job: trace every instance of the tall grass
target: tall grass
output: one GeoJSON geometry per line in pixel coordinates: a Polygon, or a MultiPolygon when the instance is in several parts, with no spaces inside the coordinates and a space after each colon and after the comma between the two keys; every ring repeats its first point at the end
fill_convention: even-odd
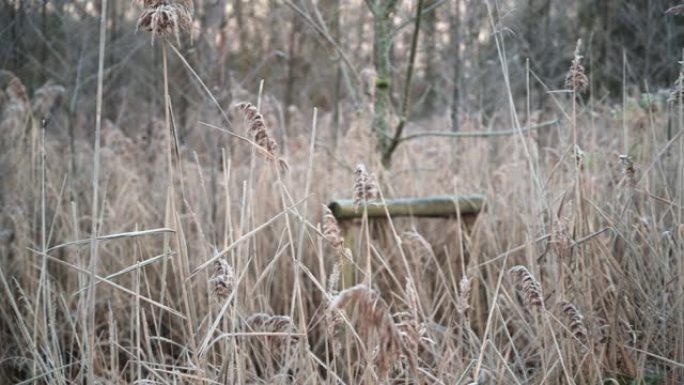
{"type": "MultiPolygon", "coordinates": [[[[300,130],[276,144],[278,121],[267,86],[250,100],[232,100],[222,106],[175,45],[181,21],[147,10],[157,3],[147,1],[141,28],[165,36],[152,46],[162,51],[165,111],[137,110],[142,130],[150,113],[159,113],[151,147],[142,146],[103,118],[99,107],[94,139],[76,138],[74,145],[81,174],[71,175],[69,143],[49,130],[40,143],[41,123],[31,107],[44,102],[38,95],[31,101],[19,79],[2,72],[0,107],[2,135],[0,166],[6,176],[0,196],[0,321],[0,374],[11,383],[122,383],[351,384],[359,383],[516,384],[683,383],[684,377],[684,228],[681,217],[682,128],[675,103],[653,101],[645,108],[627,94],[623,105],[582,104],[578,87],[564,93],[547,92],[548,107],[561,123],[522,135],[514,95],[503,85],[509,108],[498,117],[517,128],[512,137],[463,138],[456,141],[428,138],[404,142],[395,155],[392,170],[382,170],[369,128],[371,112],[343,114],[341,121],[351,128],[335,147],[329,145],[330,113],[315,110],[292,125],[300,130]],[[323,206],[331,198],[354,197],[361,209],[390,197],[484,192],[488,207],[476,219],[389,218],[338,223],[323,206]],[[176,136],[182,123],[174,114],[167,62],[177,60],[199,86],[183,142],[176,136]],[[632,145],[624,152],[625,128],[632,145]],[[619,120],[609,109],[623,108],[619,120]],[[662,128],[674,123],[674,136],[662,128]],[[73,201],[65,194],[66,186],[74,191],[73,201]],[[445,159],[452,159],[457,168],[446,167],[445,159]],[[211,155],[219,146],[221,162],[211,155]]],[[[406,126],[408,132],[424,126],[448,127],[446,119],[436,117],[406,126]]],[[[499,39],[504,84],[509,76],[504,45],[499,39]]],[[[466,131],[485,131],[473,118],[461,128],[466,131]]],[[[538,81],[531,62],[528,81],[538,81]]],[[[578,50],[572,67],[579,72],[578,50]]],[[[528,111],[526,126],[534,124],[528,111]]]]}

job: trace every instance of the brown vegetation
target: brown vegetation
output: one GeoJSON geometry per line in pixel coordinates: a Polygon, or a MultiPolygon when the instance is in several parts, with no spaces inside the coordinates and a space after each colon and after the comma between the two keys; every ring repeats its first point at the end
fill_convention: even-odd
{"type": "Polygon", "coordinates": [[[191,1],[144,0],[134,9],[87,0],[67,2],[8,2],[1,10],[0,66],[0,341],[0,382],[47,384],[93,383],[364,384],[684,384],[684,94],[677,38],[684,35],[680,7],[660,1],[627,3],[581,0],[572,7],[561,1],[423,1],[419,3],[384,0],[340,2],[263,1],[201,2],[196,15],[191,1]],[[385,198],[483,193],[487,203],[476,218],[367,218],[366,204],[381,206],[385,198]],[[364,219],[338,222],[325,203],[351,197],[364,219]],[[372,132],[379,105],[387,127],[402,127],[405,133],[372,132]],[[394,142],[392,163],[376,147],[379,139],[394,142]],[[88,40],[101,24],[102,53],[88,40]],[[392,38],[371,44],[373,30],[392,38]],[[452,51],[457,51],[458,70],[452,71],[452,51]],[[624,64],[616,53],[616,46],[624,47],[624,64]],[[374,48],[387,48],[376,58],[374,48]]]}

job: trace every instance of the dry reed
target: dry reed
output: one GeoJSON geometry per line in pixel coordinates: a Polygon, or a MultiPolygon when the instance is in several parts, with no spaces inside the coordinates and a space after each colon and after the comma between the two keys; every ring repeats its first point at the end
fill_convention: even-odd
{"type": "Polygon", "coordinates": [[[684,13],[684,4],[678,4],[676,5],[671,7],[667,9],[665,13],[667,14],[678,15],[683,15],[684,13]]]}
{"type": "Polygon", "coordinates": [[[66,94],[65,88],[57,84],[52,81],[48,81],[42,86],[34,92],[34,95],[31,101],[33,115],[37,118],[47,118],[50,116],[53,109],[58,103],[60,99],[66,94]]]}
{"type": "Polygon", "coordinates": [[[329,277],[327,285],[327,292],[330,297],[335,294],[340,280],[342,263],[340,259],[333,265],[333,269],[329,277]]]}
{"type": "Polygon", "coordinates": [[[270,159],[277,161],[278,165],[284,170],[288,169],[287,162],[283,159],[279,158],[278,152],[279,148],[277,143],[273,137],[270,134],[265,123],[263,115],[258,111],[257,107],[247,102],[239,103],[234,107],[242,112],[247,128],[247,133],[252,137],[254,142],[267,154],[270,159]]]}
{"type": "Polygon", "coordinates": [[[223,258],[219,258],[214,263],[214,267],[212,276],[209,280],[212,295],[219,304],[224,301],[233,293],[235,282],[234,272],[230,264],[223,258]]]}
{"type": "Polygon", "coordinates": [[[358,207],[361,203],[365,204],[378,199],[378,191],[374,176],[368,173],[364,164],[360,163],[356,167],[354,174],[354,191],[353,200],[355,209],[358,209],[358,207]]]}
{"type": "Polygon", "coordinates": [[[290,317],[282,315],[270,315],[266,313],[254,313],[247,318],[245,322],[249,330],[258,333],[264,333],[262,340],[269,353],[279,362],[287,357],[294,357],[296,352],[296,346],[299,341],[299,337],[294,335],[295,327],[290,317]],[[279,335],[268,335],[270,334],[281,334],[279,335]]]}
{"type": "Polygon", "coordinates": [[[386,377],[394,361],[399,358],[401,351],[401,339],[400,334],[390,315],[388,306],[379,294],[365,285],[361,284],[345,289],[333,298],[329,305],[329,311],[343,310],[348,304],[354,304],[358,320],[356,327],[360,337],[364,340],[365,348],[374,354],[373,360],[382,378],[386,377]]]}
{"type": "Polygon", "coordinates": [[[576,46],[570,68],[566,76],[565,83],[566,88],[578,93],[579,92],[583,92],[587,87],[589,82],[584,67],[581,63],[583,56],[580,55],[582,41],[579,39],[576,46]]]}
{"type": "Polygon", "coordinates": [[[176,40],[180,43],[180,31],[190,31],[192,27],[194,9],[192,0],[184,0],[182,4],[178,4],[172,3],[167,0],[143,0],[143,10],[138,18],[136,28],[144,31],[151,32],[153,36],[164,37],[171,36],[175,36],[176,40]]]}
{"type": "Polygon", "coordinates": [[[684,70],[680,71],[680,72],[671,89],[668,98],[668,105],[672,108],[679,106],[684,100],[684,70]]]}
{"type": "Polygon", "coordinates": [[[619,160],[622,167],[623,179],[622,184],[626,184],[627,187],[634,188],[636,185],[636,171],[632,157],[627,155],[620,155],[619,160]]]}
{"type": "Polygon", "coordinates": [[[330,244],[338,253],[343,252],[344,240],[341,235],[341,231],[339,227],[338,223],[331,210],[327,207],[323,205],[323,234],[325,238],[330,244]]]}
{"type": "Polygon", "coordinates": [[[464,318],[468,316],[468,311],[470,308],[471,284],[471,280],[464,274],[462,278],[459,283],[459,291],[458,302],[456,308],[458,313],[464,318]]]}
{"type": "Polygon", "coordinates": [[[562,301],[560,304],[561,311],[573,336],[582,343],[586,343],[587,339],[587,328],[585,327],[584,318],[582,314],[576,306],[569,302],[562,301]]]}
{"type": "Polygon", "coordinates": [[[428,263],[435,259],[434,251],[431,245],[421,234],[414,230],[402,232],[402,238],[403,242],[409,249],[413,255],[421,265],[425,266],[428,263]]]}
{"type": "Polygon", "coordinates": [[[527,307],[530,308],[536,308],[544,311],[544,303],[541,285],[531,273],[527,269],[527,268],[521,265],[515,265],[508,272],[515,282],[517,291],[523,298],[527,307]]]}

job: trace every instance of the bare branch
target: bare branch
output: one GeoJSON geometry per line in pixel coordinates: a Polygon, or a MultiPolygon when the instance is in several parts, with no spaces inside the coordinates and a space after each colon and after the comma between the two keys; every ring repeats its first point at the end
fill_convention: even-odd
{"type": "Polygon", "coordinates": [[[416,11],[415,24],[411,45],[409,60],[409,64],[407,70],[402,103],[401,108],[401,116],[393,138],[382,156],[383,165],[388,166],[391,160],[392,154],[401,141],[401,137],[405,124],[408,119],[409,111],[408,102],[409,104],[409,95],[416,55],[416,51],[419,33],[424,0],[419,0],[416,11]]]}
{"type": "Polygon", "coordinates": [[[480,138],[515,135],[520,132],[525,132],[530,130],[543,128],[555,125],[560,121],[557,119],[553,119],[539,124],[526,127],[522,127],[519,129],[514,129],[497,131],[483,132],[478,131],[466,132],[431,131],[429,132],[419,132],[404,136],[399,139],[400,142],[427,137],[439,137],[462,138],[480,138]]]}

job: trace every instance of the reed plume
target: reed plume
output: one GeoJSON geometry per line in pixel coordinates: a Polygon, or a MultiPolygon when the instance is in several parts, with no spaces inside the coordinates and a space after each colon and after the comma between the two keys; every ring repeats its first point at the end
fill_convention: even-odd
{"type": "Polygon", "coordinates": [[[575,92],[581,92],[587,89],[588,83],[588,78],[585,72],[584,66],[581,63],[583,56],[580,55],[582,41],[580,38],[577,42],[576,48],[574,52],[574,56],[569,70],[566,76],[565,83],[565,87],[575,92]]]}
{"type": "MultiPolygon", "coordinates": [[[[400,331],[400,335],[405,338],[413,349],[415,351],[420,343],[420,339],[421,323],[418,316],[418,311],[420,308],[420,303],[418,294],[415,286],[411,279],[406,279],[405,288],[405,297],[409,311],[407,312],[399,313],[404,315],[403,320],[395,324],[400,331]]],[[[393,315],[396,319],[397,314],[393,315]]]]}
{"type": "Polygon", "coordinates": [[[560,303],[561,311],[573,336],[582,343],[586,343],[587,339],[587,330],[584,323],[584,318],[582,314],[574,304],[564,301],[560,303]]]}
{"type": "Polygon", "coordinates": [[[627,185],[627,186],[632,188],[636,186],[636,171],[632,157],[627,155],[620,155],[619,158],[621,166],[622,166],[623,180],[627,185]]]}
{"type": "Polygon", "coordinates": [[[342,310],[349,304],[355,304],[355,312],[358,316],[357,329],[359,335],[364,341],[366,349],[375,352],[373,360],[381,376],[386,377],[394,361],[398,359],[401,352],[401,339],[400,334],[390,315],[388,306],[378,293],[362,283],[342,291],[331,300],[328,311],[342,310]]]}
{"type": "Polygon", "coordinates": [[[194,8],[192,0],[183,0],[182,4],[171,3],[169,0],[143,0],[143,10],[139,16],[137,22],[136,29],[151,32],[153,37],[156,36],[160,37],[175,36],[176,40],[180,43],[180,31],[190,31],[192,27],[194,8]]]}
{"type": "Polygon", "coordinates": [[[464,274],[462,278],[459,283],[459,293],[457,307],[457,312],[463,317],[468,317],[468,311],[470,308],[471,284],[471,280],[464,274]]]}
{"type": "Polygon", "coordinates": [[[270,315],[266,313],[254,313],[247,318],[245,322],[249,330],[266,334],[262,340],[271,355],[279,361],[287,357],[294,357],[296,345],[299,341],[299,337],[293,334],[296,329],[290,317],[282,315],[270,315]],[[282,334],[280,335],[268,335],[268,333],[275,334],[282,334]]]}
{"type": "Polygon", "coordinates": [[[0,90],[7,96],[8,102],[11,102],[23,104],[28,104],[29,100],[28,95],[26,89],[24,85],[18,77],[13,73],[9,71],[4,70],[0,70],[0,90]]]}
{"type": "Polygon", "coordinates": [[[554,224],[551,232],[552,236],[550,243],[551,248],[559,258],[564,258],[565,255],[571,244],[571,238],[567,223],[568,222],[566,218],[554,218],[554,224]]]}
{"type": "Polygon", "coordinates": [[[216,301],[220,303],[226,300],[234,292],[235,279],[233,270],[230,264],[223,258],[219,258],[214,263],[213,273],[211,278],[209,279],[212,295],[216,301]]]}
{"type": "Polygon", "coordinates": [[[411,252],[418,260],[420,264],[424,265],[435,259],[434,250],[430,244],[421,234],[414,230],[402,232],[402,239],[404,244],[406,244],[411,252]]]}
{"type": "Polygon", "coordinates": [[[50,80],[34,92],[34,95],[31,101],[32,112],[35,117],[42,118],[46,118],[50,116],[53,109],[58,104],[60,100],[66,93],[66,89],[50,80]]]}
{"type": "Polygon", "coordinates": [[[12,143],[11,139],[7,137],[10,127],[22,127],[26,122],[31,108],[26,89],[22,82],[11,72],[0,69],[0,129],[3,129],[5,143],[12,143]]]}
{"type": "Polygon", "coordinates": [[[508,272],[515,282],[517,291],[523,298],[527,307],[530,308],[537,308],[541,310],[545,310],[541,285],[531,273],[527,269],[527,268],[521,265],[515,265],[508,272]]]}
{"type": "Polygon", "coordinates": [[[584,165],[585,153],[581,148],[579,145],[575,144],[574,148],[574,152],[576,164],[578,168],[578,169],[582,170],[584,169],[584,165]]]}
{"type": "Polygon", "coordinates": [[[341,272],[341,266],[342,264],[340,259],[334,265],[332,271],[328,280],[327,289],[327,293],[332,296],[336,291],[336,289],[339,283],[341,272]]]}
{"type": "Polygon", "coordinates": [[[353,200],[355,209],[356,211],[361,203],[367,204],[370,201],[378,200],[378,192],[374,176],[368,173],[364,164],[360,163],[356,167],[355,171],[354,186],[354,193],[353,200]]]}
{"type": "Polygon", "coordinates": [[[323,234],[325,238],[330,244],[337,252],[343,252],[344,239],[341,235],[341,231],[337,221],[331,210],[327,206],[323,205],[323,234]]]}
{"type": "Polygon", "coordinates": [[[679,15],[683,15],[684,13],[684,3],[682,4],[678,4],[669,8],[665,11],[666,14],[679,15]]]}
{"type": "Polygon", "coordinates": [[[258,111],[257,107],[247,102],[236,104],[235,108],[241,111],[245,120],[247,128],[247,132],[253,139],[253,140],[259,147],[269,158],[277,161],[281,168],[287,170],[288,168],[287,163],[278,156],[278,145],[274,138],[269,133],[262,114],[258,111]]]}
{"type": "Polygon", "coordinates": [[[671,108],[680,105],[684,100],[684,62],[679,62],[682,64],[682,68],[670,91],[668,98],[668,103],[671,108]]]}

